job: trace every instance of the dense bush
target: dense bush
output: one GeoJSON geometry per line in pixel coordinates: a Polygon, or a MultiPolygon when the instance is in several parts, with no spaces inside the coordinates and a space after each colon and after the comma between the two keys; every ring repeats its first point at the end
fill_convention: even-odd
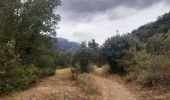
{"type": "Polygon", "coordinates": [[[4,93],[8,93],[14,90],[19,90],[27,88],[33,83],[36,81],[37,75],[37,71],[38,71],[36,67],[32,66],[15,65],[14,65],[10,66],[0,67],[0,94],[4,93]]]}
{"type": "Polygon", "coordinates": [[[37,74],[39,78],[41,78],[54,75],[56,70],[55,71],[55,67],[44,67],[42,68],[38,68],[37,74]]]}
{"type": "Polygon", "coordinates": [[[76,79],[77,76],[81,74],[81,70],[79,64],[74,64],[71,68],[72,75],[73,79],[76,79]]]}
{"type": "Polygon", "coordinates": [[[140,74],[139,72],[138,81],[141,83],[145,85],[150,85],[148,86],[153,85],[151,86],[156,85],[166,85],[170,84],[170,58],[166,56],[157,56],[155,57],[155,56],[153,57],[149,60],[148,60],[141,65],[141,69],[142,67],[140,74]]]}
{"type": "Polygon", "coordinates": [[[91,63],[90,57],[91,59],[91,53],[88,48],[85,42],[84,41],[81,45],[80,49],[75,53],[73,59],[72,64],[73,68],[74,66],[76,70],[77,68],[80,69],[80,73],[89,73],[90,72],[89,68],[89,64],[91,63]]]}
{"type": "Polygon", "coordinates": [[[55,73],[55,68],[53,68],[54,64],[54,56],[50,50],[55,49],[53,43],[54,42],[52,37],[56,36],[56,26],[61,17],[57,14],[54,14],[52,11],[62,4],[60,0],[28,0],[23,1],[21,0],[1,0],[0,4],[1,6],[0,12],[1,12],[0,23],[1,28],[0,29],[0,93],[8,93],[14,90],[19,90],[24,89],[28,87],[35,82],[37,78],[52,75],[55,73]]]}
{"type": "Polygon", "coordinates": [[[170,84],[170,57],[169,59],[170,52],[169,54],[170,48],[170,32],[167,33],[153,34],[147,38],[146,37],[144,42],[139,41],[142,39],[138,39],[131,34],[129,34],[121,36],[115,36],[106,40],[102,48],[102,54],[105,59],[105,63],[109,64],[112,72],[120,73],[126,76],[125,78],[127,82],[136,81],[144,85],[152,86],[157,85],[165,85],[170,84]]]}
{"type": "Polygon", "coordinates": [[[12,65],[10,66],[0,67],[0,94],[9,93],[12,91],[16,90],[20,90],[25,89],[32,85],[34,83],[35,83],[38,78],[41,78],[53,75],[55,74],[55,68],[45,67],[46,68],[41,68],[35,67],[32,65],[28,66],[24,65],[12,65]]]}
{"type": "MultiPolygon", "coordinates": [[[[72,68],[71,66],[71,71],[74,79],[78,76],[86,72],[82,72],[81,68],[79,64],[75,64],[72,68]]],[[[94,65],[92,64],[88,64],[87,69],[89,71],[85,73],[95,72],[94,71],[94,65]]]]}
{"type": "Polygon", "coordinates": [[[138,63],[135,67],[134,69],[136,69],[130,72],[130,73],[126,75],[125,79],[128,83],[129,82],[135,81],[143,85],[148,86],[162,85],[162,86],[170,84],[170,58],[168,56],[162,55],[157,56],[151,55],[144,55],[146,56],[141,57],[141,58],[138,63]]]}
{"type": "Polygon", "coordinates": [[[102,53],[104,60],[105,58],[105,63],[109,64],[110,68],[111,68],[111,72],[122,73],[126,73],[130,68],[130,67],[134,66],[137,62],[135,59],[135,58],[138,54],[139,50],[140,52],[143,47],[143,44],[134,37],[133,37],[129,35],[126,35],[122,36],[117,36],[110,38],[109,39],[105,41],[104,46],[103,44],[101,55],[102,53]]]}
{"type": "Polygon", "coordinates": [[[38,62],[38,66],[43,67],[50,67],[54,66],[54,62],[53,58],[49,55],[42,55],[41,57],[40,55],[38,62]]]}
{"type": "MultiPolygon", "coordinates": [[[[36,67],[32,65],[22,65],[20,62],[19,55],[16,55],[15,50],[15,41],[11,40],[13,41],[10,41],[3,46],[1,47],[0,52],[1,57],[0,64],[0,94],[10,93],[11,92],[15,90],[21,90],[27,88],[33,84],[31,83],[35,83],[36,79],[39,78],[40,78],[53,75],[55,72],[55,68],[53,67],[36,67]]],[[[42,63],[51,62],[45,59],[46,60],[42,63]]],[[[50,65],[45,64],[48,66],[50,65]]]]}
{"type": "Polygon", "coordinates": [[[19,54],[18,56],[15,52],[15,44],[16,44],[14,40],[10,40],[12,41],[9,41],[3,45],[1,46],[0,47],[0,58],[1,56],[0,61],[0,66],[4,66],[18,63],[20,59],[19,58],[19,54]]]}
{"type": "Polygon", "coordinates": [[[68,52],[61,50],[55,50],[54,54],[53,52],[54,56],[53,54],[54,58],[53,57],[54,61],[54,65],[60,68],[65,68],[71,65],[71,60],[72,54],[68,52]]]}

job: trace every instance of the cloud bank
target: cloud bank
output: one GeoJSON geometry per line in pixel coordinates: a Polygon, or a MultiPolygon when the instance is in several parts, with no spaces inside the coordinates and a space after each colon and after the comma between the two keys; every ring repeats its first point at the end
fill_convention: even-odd
{"type": "Polygon", "coordinates": [[[110,13],[115,13],[114,16],[120,16],[115,14],[119,14],[119,12],[116,12],[117,8],[118,8],[122,7],[127,8],[127,12],[126,10],[127,13],[129,8],[130,9],[133,9],[138,10],[145,9],[152,6],[153,5],[160,2],[168,2],[168,0],[62,0],[63,7],[62,5],[61,10],[62,13],[63,11],[66,17],[75,20],[75,19],[86,18],[84,19],[89,20],[97,14],[100,14],[105,13],[110,11],[110,13]],[[114,12],[111,12],[112,11],[114,12]]]}
{"type": "Polygon", "coordinates": [[[120,34],[132,31],[134,29],[145,23],[156,20],[157,17],[161,15],[170,10],[169,3],[170,5],[170,0],[60,0],[62,1],[62,5],[58,10],[57,8],[56,13],[59,13],[61,16],[61,21],[59,26],[60,28],[58,34],[58,36],[64,37],[69,39],[73,41],[81,41],[88,40],[92,38],[96,39],[97,41],[101,43],[108,37],[113,36],[116,30],[118,29],[120,33],[120,34]]]}

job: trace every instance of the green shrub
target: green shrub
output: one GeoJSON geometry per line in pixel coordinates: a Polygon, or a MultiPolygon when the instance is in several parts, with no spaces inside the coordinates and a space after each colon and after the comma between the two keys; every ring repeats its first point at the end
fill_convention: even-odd
{"type": "MultiPolygon", "coordinates": [[[[85,73],[86,72],[82,71],[80,65],[79,64],[75,64],[71,69],[71,70],[73,77],[74,78],[75,78],[81,74],[85,73]]],[[[89,73],[94,71],[94,67],[93,64],[89,64],[86,68],[87,68],[87,72],[86,73],[89,73]]]]}
{"type": "Polygon", "coordinates": [[[37,74],[37,68],[33,66],[27,66],[19,65],[15,65],[17,66],[13,66],[1,67],[0,76],[0,94],[4,93],[8,93],[15,90],[20,90],[24,89],[28,87],[33,83],[36,81],[36,76],[37,78],[36,72],[37,74]]]}
{"type": "Polygon", "coordinates": [[[3,46],[1,47],[0,52],[1,59],[0,62],[0,94],[5,93],[10,93],[11,91],[24,89],[28,87],[33,83],[35,82],[37,76],[36,74],[38,70],[37,69],[37,68],[31,65],[32,66],[21,65],[20,63],[19,54],[18,56],[15,52],[15,41],[13,40],[11,40],[3,46]]]}
{"type": "Polygon", "coordinates": [[[44,77],[50,76],[55,74],[55,68],[51,67],[50,69],[50,67],[42,68],[34,67],[33,65],[29,66],[19,65],[14,65],[16,66],[12,66],[0,67],[0,94],[4,94],[12,92],[12,91],[25,89],[29,87],[34,83],[36,82],[36,79],[44,77]]]}
{"type": "Polygon", "coordinates": [[[44,67],[42,68],[38,68],[37,74],[39,78],[41,78],[54,75],[55,73],[55,68],[53,67],[44,67]]]}
{"type": "Polygon", "coordinates": [[[40,56],[40,57],[38,61],[38,66],[43,67],[50,67],[54,66],[54,62],[52,57],[48,55],[44,55],[40,56]]]}
{"type": "MultiPolygon", "coordinates": [[[[136,80],[137,80],[138,77],[140,72],[145,68],[142,67],[144,67],[147,60],[148,62],[151,58],[151,55],[149,54],[145,51],[141,51],[139,52],[134,52],[133,54],[133,58],[134,59],[129,59],[131,61],[132,60],[134,63],[126,67],[126,71],[127,73],[126,72],[124,79],[126,79],[124,80],[128,82],[132,82],[136,80]]],[[[124,61],[128,61],[128,59],[127,60],[124,61]]]]}
{"type": "Polygon", "coordinates": [[[75,53],[73,57],[72,63],[73,67],[77,68],[76,67],[78,66],[80,68],[80,72],[83,73],[89,73],[89,67],[88,69],[90,62],[91,64],[91,53],[88,48],[86,44],[86,42],[82,42],[80,49],[76,52],[75,53]]]}
{"type": "Polygon", "coordinates": [[[100,53],[102,54],[106,64],[109,64],[110,68],[110,72],[112,72],[120,74],[124,74],[128,72],[130,70],[134,68],[129,69],[131,68],[128,67],[131,67],[135,65],[136,65],[136,60],[134,59],[136,55],[136,53],[142,50],[144,46],[143,45],[145,44],[143,44],[136,38],[130,35],[125,35],[121,36],[117,35],[118,36],[112,37],[106,40],[102,48],[102,52],[100,53]]]}
{"type": "Polygon", "coordinates": [[[81,70],[79,64],[76,64],[71,68],[72,76],[75,80],[77,76],[81,74],[81,70]]]}
{"type": "Polygon", "coordinates": [[[1,46],[0,47],[0,66],[7,66],[16,64],[20,61],[19,56],[19,55],[15,53],[15,42],[16,41],[13,40],[9,41],[5,44],[1,46]]]}
{"type": "Polygon", "coordinates": [[[140,66],[142,66],[141,69],[142,67],[141,71],[142,70],[139,75],[138,77],[138,81],[143,84],[146,85],[166,85],[170,84],[170,58],[166,56],[155,56],[157,57],[153,57],[149,60],[145,62],[140,66]]]}

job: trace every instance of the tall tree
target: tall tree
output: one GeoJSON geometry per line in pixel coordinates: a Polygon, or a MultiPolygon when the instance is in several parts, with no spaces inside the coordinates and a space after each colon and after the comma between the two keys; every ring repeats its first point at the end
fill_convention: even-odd
{"type": "Polygon", "coordinates": [[[60,20],[60,16],[56,14],[55,14],[54,10],[60,5],[61,5],[61,1],[59,0],[1,0],[0,5],[0,38],[1,46],[11,40],[14,40],[16,44],[15,51],[15,53],[19,54],[22,60],[22,63],[27,64],[33,63],[36,58],[36,60],[41,56],[39,55],[44,55],[48,53],[50,48],[52,47],[52,39],[49,37],[57,35],[55,30],[59,20],[60,20]]]}
{"type": "Polygon", "coordinates": [[[96,43],[95,39],[92,39],[92,40],[88,42],[88,47],[94,50],[98,50],[97,49],[99,45],[100,44],[96,43]]]}
{"type": "Polygon", "coordinates": [[[73,65],[74,67],[78,67],[76,66],[79,65],[81,72],[81,73],[85,73],[89,72],[89,68],[88,67],[90,66],[88,66],[90,62],[91,58],[91,53],[88,48],[86,42],[82,42],[79,50],[74,54],[73,65]]]}

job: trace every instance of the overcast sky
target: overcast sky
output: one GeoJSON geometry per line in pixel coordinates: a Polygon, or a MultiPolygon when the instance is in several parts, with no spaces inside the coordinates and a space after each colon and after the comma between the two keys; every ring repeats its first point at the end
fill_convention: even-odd
{"type": "Polygon", "coordinates": [[[158,17],[159,16],[165,13],[170,11],[170,0],[61,0],[62,2],[62,6],[57,9],[55,13],[59,13],[61,17],[61,21],[59,23],[59,27],[60,27],[57,31],[57,37],[61,37],[71,40],[69,41],[74,41],[78,42],[92,40],[90,39],[95,39],[98,43],[102,44],[107,38],[115,35],[117,30],[119,31],[119,34],[124,34],[132,31],[140,26],[152,21],[155,21],[158,17]]]}

